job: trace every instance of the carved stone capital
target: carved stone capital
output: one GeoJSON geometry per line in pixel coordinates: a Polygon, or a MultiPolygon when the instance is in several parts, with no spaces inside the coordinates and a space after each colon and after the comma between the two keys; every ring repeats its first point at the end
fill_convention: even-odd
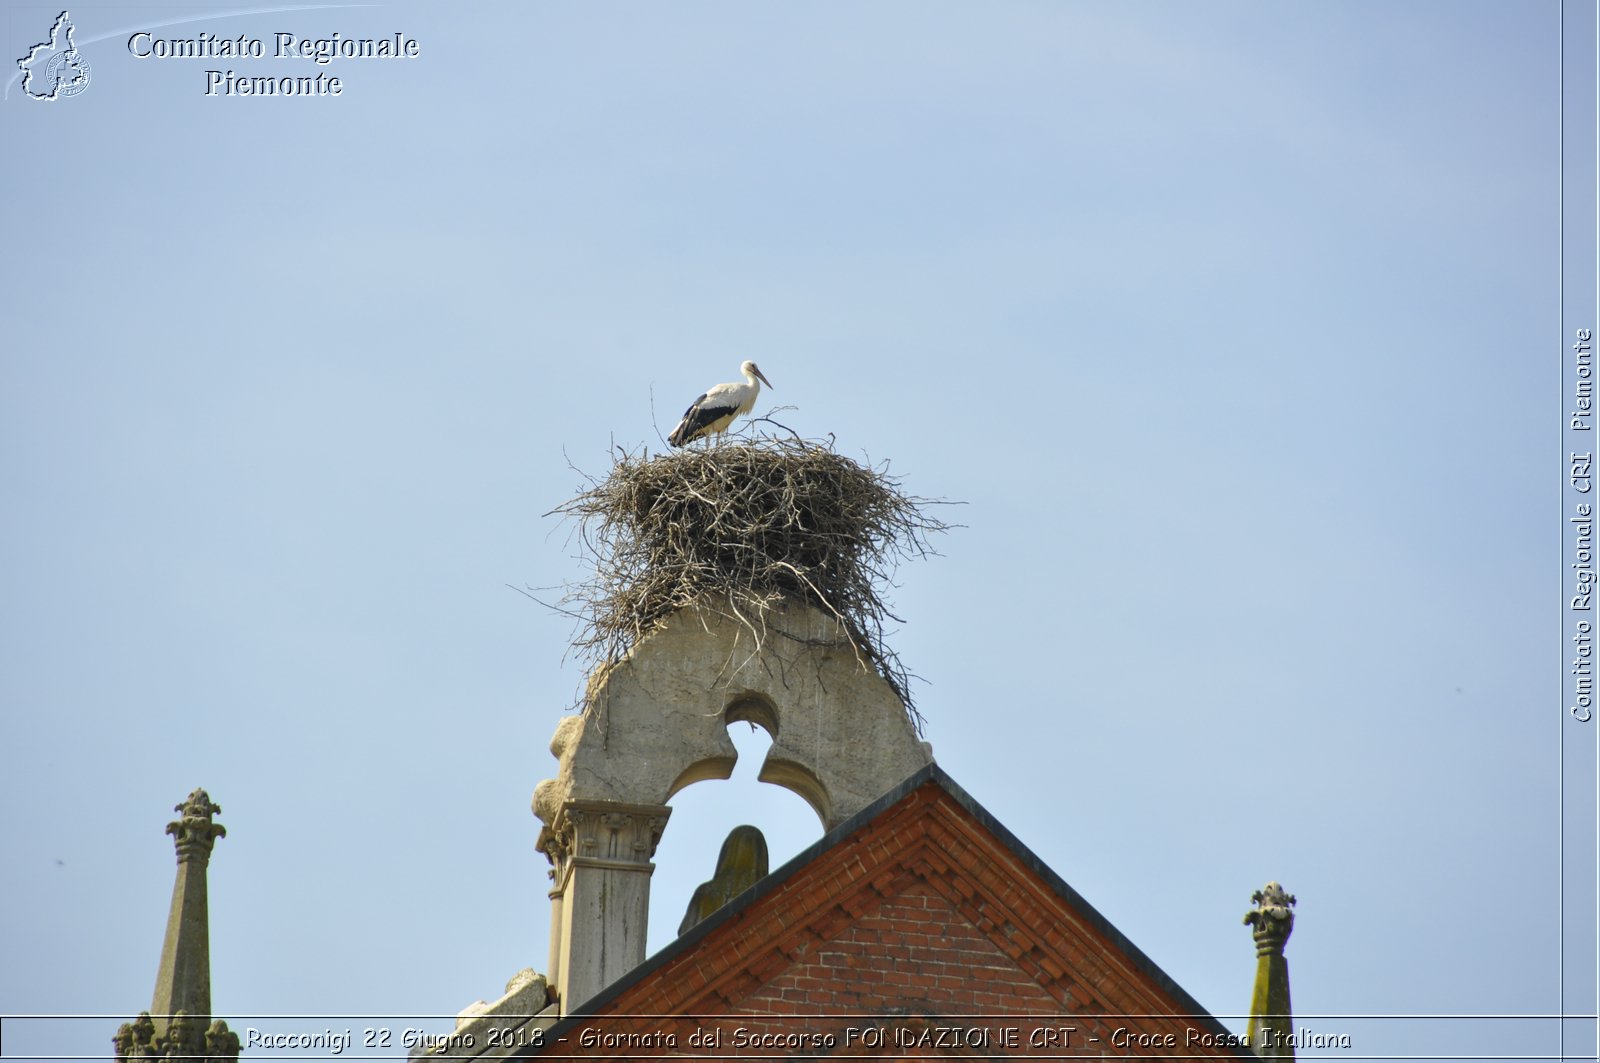
{"type": "Polygon", "coordinates": [[[205,790],[196,788],[185,801],[174,808],[182,818],[167,825],[166,832],[174,836],[178,862],[182,863],[197,857],[203,862],[208,860],[216,839],[227,835],[223,825],[214,822],[212,817],[222,811],[221,806],[213,803],[205,790]]]}
{"type": "Polygon", "coordinates": [[[1269,882],[1263,889],[1255,892],[1251,897],[1255,907],[1244,916],[1244,923],[1251,926],[1259,955],[1281,954],[1293,928],[1295,897],[1287,893],[1278,882],[1269,882]]]}
{"type": "Polygon", "coordinates": [[[541,841],[546,852],[558,866],[584,865],[629,870],[648,870],[671,811],[667,806],[643,805],[606,801],[569,801],[562,806],[553,829],[541,841]]]}
{"type": "Polygon", "coordinates": [[[546,855],[552,866],[552,877],[560,868],[564,867],[570,852],[570,837],[568,833],[556,830],[547,825],[541,829],[537,843],[537,848],[546,855]]]}

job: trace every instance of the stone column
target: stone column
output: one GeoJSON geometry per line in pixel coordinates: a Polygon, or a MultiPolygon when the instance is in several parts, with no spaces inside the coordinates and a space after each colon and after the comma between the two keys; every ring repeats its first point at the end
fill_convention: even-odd
{"type": "Polygon", "coordinates": [[[555,863],[554,918],[560,924],[552,942],[552,967],[563,1013],[568,1014],[643,961],[645,955],[652,860],[671,810],[666,805],[643,805],[601,800],[567,800],[552,825],[545,827],[540,845],[555,863]]]}
{"type": "Polygon", "coordinates": [[[564,858],[546,851],[554,867],[548,872],[553,886],[547,894],[551,909],[548,960],[546,970],[547,983],[559,994],[562,983],[561,959],[563,932],[563,894],[557,885],[558,873],[556,869],[564,866],[564,858]]]}
{"type": "Polygon", "coordinates": [[[1251,1003],[1248,1037],[1251,1048],[1263,1060],[1293,1060],[1295,1056],[1289,974],[1284,948],[1293,928],[1295,897],[1286,893],[1279,883],[1270,882],[1251,896],[1255,907],[1244,918],[1244,923],[1251,926],[1257,950],[1258,962],[1251,1003]]]}

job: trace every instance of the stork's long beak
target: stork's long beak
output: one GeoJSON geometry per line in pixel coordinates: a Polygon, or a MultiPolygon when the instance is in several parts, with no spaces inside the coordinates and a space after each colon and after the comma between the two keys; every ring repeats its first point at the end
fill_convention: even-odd
{"type": "Polygon", "coordinates": [[[769,388],[773,388],[773,385],[767,379],[758,367],[752,365],[752,372],[769,388]]]}

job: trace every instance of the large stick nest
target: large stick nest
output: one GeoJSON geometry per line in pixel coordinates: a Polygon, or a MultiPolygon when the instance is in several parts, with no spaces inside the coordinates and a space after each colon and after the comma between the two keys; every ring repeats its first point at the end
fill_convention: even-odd
{"type": "Polygon", "coordinates": [[[574,647],[597,666],[617,662],[674,611],[709,600],[724,602],[761,643],[766,611],[789,601],[814,605],[840,622],[864,667],[872,668],[892,686],[915,723],[920,723],[909,694],[910,674],[885,640],[885,624],[899,622],[882,597],[901,561],[929,555],[928,535],[950,527],[924,512],[930,501],[905,496],[886,468],[860,465],[820,442],[762,437],[688,448],[654,456],[618,452],[609,475],[553,511],[578,520],[583,543],[598,565],[593,579],[569,588],[566,601],[580,621],[574,647]]]}

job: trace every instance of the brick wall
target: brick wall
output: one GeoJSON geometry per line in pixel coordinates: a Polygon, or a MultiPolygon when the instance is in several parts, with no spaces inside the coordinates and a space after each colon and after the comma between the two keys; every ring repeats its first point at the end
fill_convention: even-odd
{"type": "Polygon", "coordinates": [[[788,876],[711,920],[604,999],[594,1018],[565,1023],[546,1052],[612,1059],[690,1053],[729,1058],[1036,1056],[1240,1058],[1237,1048],[1217,1042],[1215,1023],[1192,1019],[1159,973],[1051,883],[940,785],[923,785],[788,876]]]}

